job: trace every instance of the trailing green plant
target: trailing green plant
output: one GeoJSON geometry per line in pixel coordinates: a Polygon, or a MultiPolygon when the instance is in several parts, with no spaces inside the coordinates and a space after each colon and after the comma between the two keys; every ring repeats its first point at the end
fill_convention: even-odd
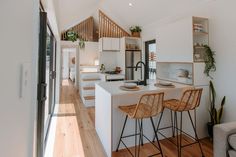
{"type": "Polygon", "coordinates": [[[79,46],[82,50],[85,46],[85,41],[82,39],[81,38],[79,42],[79,46]]]}
{"type": "Polygon", "coordinates": [[[220,107],[218,110],[216,107],[216,93],[214,85],[212,81],[210,81],[210,107],[209,111],[211,119],[212,126],[213,125],[222,123],[221,122],[221,120],[223,115],[224,107],[226,99],[226,96],[224,96],[221,102],[220,107]]]}
{"type": "Polygon", "coordinates": [[[68,31],[67,34],[66,39],[73,42],[77,41],[79,38],[79,46],[82,50],[85,46],[85,40],[79,36],[76,32],[72,31],[68,31]]]}
{"type": "Polygon", "coordinates": [[[204,45],[205,51],[204,61],[205,63],[205,68],[204,73],[209,77],[212,79],[212,75],[211,77],[210,72],[214,72],[216,71],[215,58],[214,59],[215,54],[208,45],[204,45]]]}
{"type": "Polygon", "coordinates": [[[79,37],[77,33],[73,31],[68,31],[66,35],[66,39],[73,42],[77,41],[77,40],[79,37]]]}
{"type": "Polygon", "coordinates": [[[135,32],[141,32],[142,30],[140,26],[132,26],[131,25],[130,30],[132,33],[135,32]]]}

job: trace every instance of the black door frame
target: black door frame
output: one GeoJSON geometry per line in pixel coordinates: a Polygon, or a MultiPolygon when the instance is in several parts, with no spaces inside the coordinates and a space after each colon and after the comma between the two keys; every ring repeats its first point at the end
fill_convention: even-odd
{"type": "Polygon", "coordinates": [[[45,148],[48,137],[48,132],[50,127],[51,121],[51,120],[55,106],[55,102],[56,80],[56,45],[57,47],[56,41],[49,24],[48,25],[47,17],[47,13],[42,10],[40,10],[40,24],[39,43],[38,64],[38,90],[37,88],[38,93],[37,100],[38,104],[37,119],[37,157],[43,157],[45,148]],[[47,97],[46,92],[47,88],[46,79],[46,71],[47,43],[47,32],[48,28],[50,32],[50,61],[49,65],[50,70],[49,77],[49,97],[47,97]],[[45,124],[45,102],[48,98],[49,107],[48,111],[49,111],[48,123],[46,127],[45,124]],[[46,128],[46,133],[45,131],[46,128]]]}
{"type": "Polygon", "coordinates": [[[147,41],[145,43],[145,58],[146,70],[145,68],[146,73],[145,74],[147,79],[149,79],[149,45],[152,44],[156,43],[156,39],[151,40],[147,41]]]}
{"type": "Polygon", "coordinates": [[[39,43],[39,51],[38,70],[38,96],[37,98],[38,102],[38,106],[37,129],[37,157],[43,157],[44,153],[44,115],[43,113],[45,109],[46,91],[46,72],[42,69],[46,69],[46,60],[43,58],[46,58],[46,48],[47,28],[47,13],[42,11],[40,11],[40,24],[39,43]]]}

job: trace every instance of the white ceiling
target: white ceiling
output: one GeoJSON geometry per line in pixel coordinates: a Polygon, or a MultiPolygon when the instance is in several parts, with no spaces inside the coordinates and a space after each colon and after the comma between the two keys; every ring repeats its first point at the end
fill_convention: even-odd
{"type": "Polygon", "coordinates": [[[188,10],[190,10],[198,6],[210,1],[212,0],[59,0],[60,24],[61,30],[66,29],[80,22],[90,16],[97,15],[98,8],[102,10],[110,17],[115,21],[126,29],[133,25],[138,25],[143,26],[159,21],[157,20],[162,20],[171,16],[175,16],[176,14],[180,14],[188,10]],[[133,6],[129,6],[129,2],[133,4],[133,6]]]}

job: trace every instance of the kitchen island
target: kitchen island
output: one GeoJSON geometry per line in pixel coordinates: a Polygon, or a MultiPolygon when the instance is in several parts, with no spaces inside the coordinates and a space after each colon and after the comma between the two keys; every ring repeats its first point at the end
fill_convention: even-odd
{"type": "MultiPolygon", "coordinates": [[[[166,87],[164,88],[157,87],[154,85],[157,81],[153,80],[149,81],[149,85],[145,86],[140,86],[140,91],[125,91],[120,89],[120,86],[124,85],[123,81],[113,82],[101,82],[96,84],[95,97],[95,125],[97,133],[100,139],[106,153],[108,157],[112,157],[112,152],[115,151],[118,143],[125,117],[126,116],[119,111],[118,106],[123,105],[128,105],[137,103],[141,95],[148,93],[164,92],[165,94],[164,99],[177,98],[181,96],[183,90],[191,87],[191,86],[179,84],[174,84],[175,88],[166,87]]],[[[154,137],[153,131],[151,128],[151,124],[149,120],[144,120],[144,133],[147,137],[152,138],[154,137]]],[[[134,134],[134,120],[128,120],[124,133],[124,135],[134,134]]],[[[164,113],[161,127],[169,126],[171,121],[170,120],[170,112],[165,109],[165,115],[164,113]]],[[[134,138],[131,137],[124,140],[128,147],[134,146],[134,138]]],[[[170,132],[166,131],[167,136],[171,136],[170,132]]],[[[124,148],[121,143],[120,148],[124,148]]],[[[158,118],[155,118],[156,123],[158,118]]]]}

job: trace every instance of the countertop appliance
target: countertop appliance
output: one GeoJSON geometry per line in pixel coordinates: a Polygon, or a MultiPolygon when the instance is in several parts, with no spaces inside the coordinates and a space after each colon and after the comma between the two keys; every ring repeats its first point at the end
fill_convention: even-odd
{"type": "Polygon", "coordinates": [[[142,67],[140,66],[137,67],[137,71],[135,70],[136,66],[136,65],[140,60],[141,62],[142,57],[141,54],[141,50],[126,50],[125,55],[125,79],[128,80],[142,80],[142,67]]]}

